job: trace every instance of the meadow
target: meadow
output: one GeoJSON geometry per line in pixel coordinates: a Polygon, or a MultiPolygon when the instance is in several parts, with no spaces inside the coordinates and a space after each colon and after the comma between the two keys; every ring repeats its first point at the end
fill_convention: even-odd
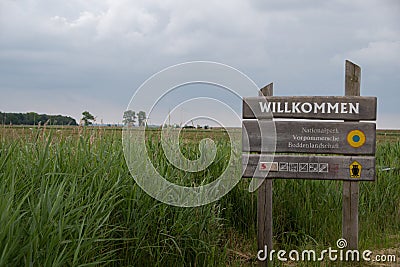
{"type": "MultiPolygon", "coordinates": [[[[184,208],[169,206],[150,197],[136,184],[130,174],[124,158],[121,139],[121,128],[75,127],[20,127],[0,126],[0,266],[256,266],[257,241],[256,236],[256,213],[257,193],[248,193],[249,180],[244,179],[229,193],[217,202],[197,208],[184,208]]],[[[296,249],[311,248],[322,249],[336,246],[336,240],[341,237],[342,181],[330,181],[274,180],[273,212],[274,216],[274,249],[296,249]]],[[[360,182],[359,223],[359,249],[369,249],[377,253],[390,251],[400,257],[400,133],[395,131],[379,131],[377,143],[377,178],[375,182],[360,182]]],[[[205,136],[214,139],[218,149],[216,160],[207,170],[189,175],[176,169],[165,159],[155,131],[149,135],[148,154],[159,170],[166,178],[184,184],[188,182],[200,184],[214,180],[225,168],[229,159],[230,146],[225,133],[220,130],[187,130],[182,134],[183,152],[188,158],[196,158],[198,151],[197,142],[205,136]]],[[[320,262],[314,266],[330,266],[320,262]]],[[[277,261],[273,266],[285,265],[277,261]]]]}

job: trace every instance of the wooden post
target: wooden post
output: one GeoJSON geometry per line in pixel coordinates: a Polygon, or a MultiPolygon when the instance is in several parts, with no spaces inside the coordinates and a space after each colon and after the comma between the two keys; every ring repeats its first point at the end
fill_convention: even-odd
{"type": "MultiPolygon", "coordinates": [[[[342,236],[346,239],[348,244],[347,249],[358,249],[358,214],[359,192],[359,181],[343,181],[343,199],[342,222],[342,236]]],[[[346,59],[345,66],[345,96],[360,96],[360,88],[361,72],[361,68],[355,64],[347,60],[346,59]]]]}
{"type": "MultiPolygon", "coordinates": [[[[268,249],[267,254],[273,247],[273,233],[272,228],[273,224],[272,217],[272,196],[273,192],[272,188],[273,186],[272,179],[265,178],[262,184],[258,189],[257,214],[257,220],[258,238],[257,236],[259,250],[264,250],[266,244],[268,249]]],[[[273,96],[273,83],[271,83],[259,90],[260,96],[273,96]]],[[[268,266],[268,254],[267,257],[267,261],[259,262],[259,266],[268,266]]]]}

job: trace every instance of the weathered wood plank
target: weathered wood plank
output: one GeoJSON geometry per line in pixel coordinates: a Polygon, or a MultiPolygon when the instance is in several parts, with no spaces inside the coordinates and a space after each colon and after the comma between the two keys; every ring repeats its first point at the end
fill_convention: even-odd
{"type": "MultiPolygon", "coordinates": [[[[284,152],[293,153],[310,153],[333,154],[358,155],[371,155],[375,154],[376,146],[376,127],[375,123],[344,122],[326,122],[304,121],[275,121],[276,141],[276,147],[275,152],[280,153],[284,152]]],[[[274,147],[273,142],[273,124],[271,121],[257,120],[244,120],[242,126],[243,131],[242,138],[243,151],[248,152],[273,152],[274,147]]]]}
{"type": "Polygon", "coordinates": [[[375,181],[375,157],[369,156],[362,157],[360,156],[311,156],[289,155],[275,155],[272,163],[271,160],[271,155],[261,154],[243,154],[242,161],[244,172],[242,177],[249,178],[253,177],[256,178],[291,179],[337,180],[358,181],[375,181]],[[268,173],[269,166],[272,167],[268,173]]]}
{"type": "Polygon", "coordinates": [[[259,96],[272,96],[273,94],[273,84],[271,81],[271,83],[265,86],[259,90],[259,96]]]}
{"type": "Polygon", "coordinates": [[[361,67],[347,60],[345,62],[345,96],[360,96],[361,75],[361,67]]]}
{"type": "Polygon", "coordinates": [[[274,118],[295,118],[310,119],[355,120],[376,120],[376,109],[377,101],[376,97],[343,96],[270,96],[268,97],[247,97],[243,98],[243,119],[270,119],[272,114],[274,118]]]}
{"type": "MultiPolygon", "coordinates": [[[[257,206],[257,234],[258,250],[264,250],[265,244],[268,248],[268,250],[273,250],[273,219],[272,212],[273,190],[273,183],[272,179],[265,179],[261,185],[258,189],[257,206]]],[[[273,96],[273,83],[271,83],[261,89],[259,93],[260,95],[269,96],[273,96]]],[[[267,260],[263,262],[259,261],[259,266],[267,267],[269,262],[267,260]]]]}
{"type": "MultiPolygon", "coordinates": [[[[343,184],[343,196],[342,219],[342,236],[347,240],[348,244],[347,249],[358,249],[358,214],[359,192],[359,186],[358,182],[346,181],[343,184]]],[[[357,65],[347,60],[346,59],[345,66],[345,96],[359,96],[360,94],[361,72],[361,68],[357,65]]]]}

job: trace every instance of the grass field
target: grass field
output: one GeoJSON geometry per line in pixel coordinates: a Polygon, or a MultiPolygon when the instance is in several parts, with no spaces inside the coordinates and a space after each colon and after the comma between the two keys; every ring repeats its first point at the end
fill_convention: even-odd
{"type": "MultiPolygon", "coordinates": [[[[243,180],[228,194],[217,202],[197,208],[183,208],[168,206],[152,198],[136,185],[127,168],[122,149],[121,130],[117,128],[73,127],[66,128],[0,127],[0,266],[248,266],[256,264],[257,243],[256,238],[256,195],[247,191],[249,180],[243,180]]],[[[341,237],[342,188],[340,181],[312,181],[274,180],[274,241],[275,249],[327,248],[336,246],[336,240],[341,237]]],[[[369,249],[377,253],[391,252],[396,254],[400,263],[400,131],[377,131],[377,182],[365,182],[360,184],[359,224],[360,232],[359,239],[360,249],[369,249]]],[[[223,170],[228,160],[229,144],[223,131],[199,131],[193,130],[183,133],[184,152],[190,158],[196,158],[198,140],[209,135],[216,140],[218,150],[217,161],[206,171],[188,176],[174,169],[165,159],[156,138],[149,138],[150,157],[156,162],[161,173],[170,179],[175,178],[201,183],[215,179],[223,170]]]]}

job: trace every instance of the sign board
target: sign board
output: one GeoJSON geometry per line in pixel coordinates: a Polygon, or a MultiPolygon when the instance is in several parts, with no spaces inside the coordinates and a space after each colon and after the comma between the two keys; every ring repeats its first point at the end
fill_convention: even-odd
{"type": "Polygon", "coordinates": [[[244,167],[244,172],[243,177],[266,178],[297,179],[333,180],[366,181],[373,181],[375,178],[375,157],[371,156],[311,156],[289,155],[275,155],[271,163],[271,156],[263,154],[251,154],[244,155],[242,160],[244,167]]]}
{"type": "MultiPolygon", "coordinates": [[[[275,121],[276,137],[276,147],[275,152],[280,153],[286,152],[291,153],[314,153],[331,154],[362,155],[374,155],[376,146],[376,127],[375,123],[344,122],[326,122],[304,121],[275,121]]],[[[263,120],[248,120],[243,122],[242,128],[246,131],[243,131],[243,151],[248,152],[272,152],[265,150],[274,146],[262,146],[262,142],[266,143],[271,141],[271,136],[261,136],[261,128],[265,128],[263,132],[267,132],[271,127],[271,121],[263,120]]]]}
{"type": "Polygon", "coordinates": [[[271,153],[274,147],[276,153],[291,153],[302,154],[298,156],[275,154],[273,162],[262,158],[267,157],[271,159],[271,155],[243,154],[243,177],[287,179],[347,180],[352,181],[373,181],[375,177],[375,158],[376,142],[376,124],[371,122],[359,122],[354,120],[374,120],[376,116],[376,97],[362,97],[356,96],[334,97],[307,96],[285,97],[268,96],[264,97],[248,97],[243,99],[243,138],[242,142],[243,152],[271,153]],[[260,133],[269,133],[274,126],[276,133],[276,139],[260,133]],[[343,122],[335,122],[321,121],[321,119],[346,120],[343,122]],[[272,120],[271,114],[276,118],[283,118],[292,120],[272,120]],[[317,156],[316,154],[333,155],[337,156],[317,156]],[[307,121],[298,119],[308,119],[307,121]],[[276,144],[271,143],[276,140],[276,144]]]}
{"type": "Polygon", "coordinates": [[[309,119],[352,120],[376,120],[377,101],[376,97],[344,96],[298,96],[294,97],[282,96],[268,96],[264,97],[245,97],[243,100],[243,119],[271,119],[271,112],[274,118],[288,118],[309,119]]]}

